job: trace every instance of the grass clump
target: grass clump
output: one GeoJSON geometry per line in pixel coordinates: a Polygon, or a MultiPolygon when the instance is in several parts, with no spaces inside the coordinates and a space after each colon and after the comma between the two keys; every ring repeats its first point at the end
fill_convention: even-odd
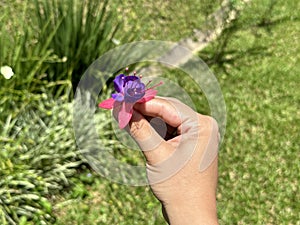
{"type": "Polygon", "coordinates": [[[51,197],[54,193],[58,193],[65,188],[70,186],[70,181],[67,179],[76,173],[76,169],[82,164],[82,160],[78,157],[72,130],[72,121],[70,115],[70,104],[48,99],[45,97],[26,107],[23,113],[22,113],[12,120],[12,116],[8,117],[0,137],[1,159],[1,171],[0,175],[1,179],[0,187],[1,197],[1,224],[18,224],[25,220],[32,221],[33,224],[40,224],[53,223],[55,219],[52,212],[52,201],[51,197]]]}

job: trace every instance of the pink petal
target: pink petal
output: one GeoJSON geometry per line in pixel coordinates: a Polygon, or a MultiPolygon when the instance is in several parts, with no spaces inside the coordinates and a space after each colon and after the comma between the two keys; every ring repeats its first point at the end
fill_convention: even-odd
{"type": "Polygon", "coordinates": [[[124,101],[118,115],[119,128],[122,129],[128,124],[132,116],[133,110],[133,105],[135,104],[130,103],[126,103],[124,101]]]}
{"type": "Polygon", "coordinates": [[[105,100],[100,103],[99,103],[98,107],[106,109],[112,109],[115,101],[113,98],[108,98],[110,99],[105,100]]]}
{"type": "Polygon", "coordinates": [[[148,101],[154,98],[157,93],[157,90],[152,89],[148,89],[147,91],[146,89],[145,95],[137,102],[139,103],[143,103],[148,101]]]}

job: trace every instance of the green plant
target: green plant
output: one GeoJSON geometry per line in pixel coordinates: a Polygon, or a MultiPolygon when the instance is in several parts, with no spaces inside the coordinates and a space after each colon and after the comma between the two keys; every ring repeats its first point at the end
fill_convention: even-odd
{"type": "MultiPolygon", "coordinates": [[[[26,90],[33,93],[44,91],[55,85],[55,84],[49,84],[45,82],[45,74],[47,67],[45,67],[44,63],[49,62],[47,63],[61,62],[49,47],[49,45],[58,27],[57,25],[53,25],[50,33],[47,33],[47,40],[42,41],[37,37],[46,30],[37,30],[36,27],[35,22],[32,18],[32,13],[35,9],[32,6],[29,1],[25,1],[17,3],[15,2],[3,4],[3,16],[0,18],[1,24],[6,24],[0,28],[0,42],[1,46],[0,51],[0,66],[8,65],[13,69],[15,76],[9,80],[4,82],[4,88],[18,90],[26,90]],[[19,5],[15,9],[14,5],[19,5]]],[[[5,79],[1,76],[1,80],[5,79]]],[[[64,86],[64,82],[63,84],[57,84],[64,86]]]]}
{"type": "Polygon", "coordinates": [[[44,224],[55,220],[52,213],[52,205],[49,196],[54,193],[58,193],[65,188],[70,186],[71,184],[68,178],[76,173],[76,169],[84,162],[79,158],[72,132],[72,122],[70,112],[70,104],[63,100],[55,100],[48,96],[43,95],[43,97],[32,102],[26,106],[23,112],[13,119],[11,114],[6,120],[4,128],[0,134],[0,141],[1,155],[0,162],[1,168],[0,177],[0,189],[1,195],[0,199],[1,219],[1,224],[18,224],[23,216],[29,221],[36,223],[44,224]]]}
{"type": "MultiPolygon", "coordinates": [[[[4,89],[15,90],[25,90],[31,93],[52,92],[55,96],[59,96],[69,92],[73,81],[74,90],[83,73],[94,60],[110,49],[115,46],[115,36],[122,26],[122,22],[116,14],[116,5],[107,1],[100,2],[95,0],[80,1],[76,0],[59,1],[55,0],[50,1],[40,0],[31,1],[3,3],[3,13],[0,18],[1,24],[6,24],[0,28],[0,67],[7,65],[11,67],[15,73],[14,77],[4,82],[4,89]]],[[[126,34],[118,34],[119,42],[132,40],[133,33],[126,34]]],[[[1,76],[0,78],[1,82],[5,79],[1,76]]]]}
{"type": "MultiPolygon", "coordinates": [[[[73,127],[72,108],[73,104],[68,102],[68,97],[53,98],[50,94],[43,94],[39,95],[35,94],[28,104],[14,117],[11,113],[5,120],[3,128],[0,132],[0,147],[1,151],[0,164],[0,224],[18,224],[23,221],[30,224],[52,224],[56,219],[52,210],[54,204],[56,204],[56,196],[69,190],[73,187],[69,198],[83,198],[89,194],[84,185],[87,182],[92,182],[92,180],[81,176],[82,170],[86,164],[85,155],[82,155],[86,149],[79,150],[76,146],[73,127]]],[[[100,113],[96,115],[97,128],[101,142],[104,147],[113,145],[112,153],[117,150],[122,150],[122,146],[118,145],[116,140],[110,140],[113,135],[113,131],[108,122],[109,113],[100,113]]],[[[80,127],[86,136],[90,135],[89,127],[80,127]]],[[[98,152],[89,152],[94,156],[98,152]]],[[[105,159],[100,159],[105,163],[105,159]]]]}
{"type": "MultiPolygon", "coordinates": [[[[59,1],[55,0],[49,1],[45,1],[35,0],[35,14],[37,25],[36,29],[41,30],[38,36],[39,41],[46,44],[43,49],[52,51],[55,56],[66,63],[54,62],[45,63],[47,67],[47,79],[51,80],[67,79],[72,80],[75,89],[81,77],[84,72],[93,61],[110,49],[115,46],[114,39],[117,32],[122,24],[118,18],[115,9],[115,5],[107,0],[104,1],[90,0],[81,1],[77,0],[59,1]],[[49,41],[49,34],[52,36],[49,41]]],[[[121,42],[125,39],[126,42],[131,40],[129,35],[124,34],[119,37],[122,38],[121,42]]]]}

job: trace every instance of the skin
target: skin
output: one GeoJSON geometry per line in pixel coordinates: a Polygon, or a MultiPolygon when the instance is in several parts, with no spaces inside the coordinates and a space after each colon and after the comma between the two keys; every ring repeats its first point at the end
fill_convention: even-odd
{"type": "MultiPolygon", "coordinates": [[[[199,114],[195,112],[187,106],[175,99],[167,98],[156,98],[142,104],[135,104],[133,114],[127,130],[135,141],[140,145],[146,159],[148,176],[149,182],[153,193],[161,203],[164,216],[167,222],[172,225],[192,224],[218,224],[216,204],[216,193],[218,173],[218,161],[217,157],[218,145],[218,127],[216,121],[211,117],[199,114]],[[156,182],[157,178],[160,174],[152,172],[160,169],[159,165],[168,160],[173,160],[171,157],[175,151],[186,151],[192,147],[193,153],[178,171],[165,179],[156,182]],[[164,138],[160,137],[153,128],[154,127],[159,127],[159,120],[153,126],[148,122],[153,118],[158,118],[168,124],[165,126],[166,132],[164,138]],[[195,142],[188,142],[184,145],[180,145],[184,137],[192,137],[192,133],[188,133],[193,129],[197,131],[197,138],[195,142]],[[201,159],[205,159],[208,163],[204,170],[200,170],[201,159]],[[159,143],[154,146],[153,143],[159,143]]],[[[166,170],[161,169],[162,174],[166,170]]],[[[171,165],[176,165],[171,161],[171,165]]]]}

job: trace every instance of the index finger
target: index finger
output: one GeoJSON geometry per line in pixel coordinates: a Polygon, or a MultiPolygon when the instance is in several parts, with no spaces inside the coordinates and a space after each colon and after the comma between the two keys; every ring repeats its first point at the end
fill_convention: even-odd
{"type": "Polygon", "coordinates": [[[179,113],[175,107],[167,98],[157,98],[157,97],[145,103],[137,104],[134,105],[134,108],[140,112],[142,114],[146,116],[155,117],[159,117],[165,121],[168,124],[173,127],[177,127],[181,125],[182,124],[182,120],[179,113]]]}

